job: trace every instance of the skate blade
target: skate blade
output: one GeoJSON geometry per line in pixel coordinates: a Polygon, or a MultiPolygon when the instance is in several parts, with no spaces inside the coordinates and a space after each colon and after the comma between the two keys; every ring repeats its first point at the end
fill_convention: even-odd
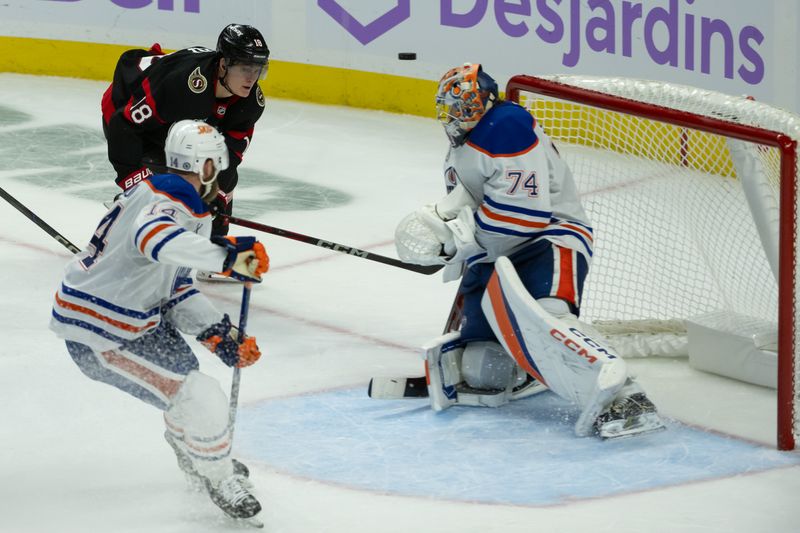
{"type": "Polygon", "coordinates": [[[631,420],[622,420],[609,422],[599,429],[598,433],[601,439],[606,440],[616,440],[635,437],[660,431],[666,430],[666,427],[656,412],[637,416],[635,421],[631,420]]]}
{"type": "Polygon", "coordinates": [[[228,529],[264,529],[264,524],[258,517],[242,518],[237,518],[224,513],[223,516],[217,524],[228,529]]]}
{"type": "Polygon", "coordinates": [[[255,517],[247,518],[237,518],[229,517],[233,522],[244,527],[259,529],[264,529],[264,523],[259,519],[255,517]]]}

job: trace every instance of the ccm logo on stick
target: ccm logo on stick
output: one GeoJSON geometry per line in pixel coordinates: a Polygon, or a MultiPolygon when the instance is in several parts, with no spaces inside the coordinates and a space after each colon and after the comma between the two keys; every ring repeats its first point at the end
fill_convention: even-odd
{"type": "MultiPolygon", "coordinates": [[[[563,344],[569,349],[587,360],[591,363],[596,363],[597,357],[590,354],[588,350],[566,334],[553,327],[550,332],[551,336],[563,344]]],[[[570,328],[570,332],[577,336],[590,347],[605,354],[610,359],[615,359],[617,356],[609,352],[598,343],[575,328],[570,328]]]]}
{"type": "Polygon", "coordinates": [[[352,255],[363,257],[367,257],[370,253],[368,252],[345,246],[323,240],[318,240],[316,244],[318,246],[340,252],[346,253],[352,255]]]}

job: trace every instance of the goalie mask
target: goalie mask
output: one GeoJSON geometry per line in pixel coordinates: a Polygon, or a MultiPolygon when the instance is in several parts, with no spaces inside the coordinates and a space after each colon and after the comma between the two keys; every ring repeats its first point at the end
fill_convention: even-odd
{"type": "Polygon", "coordinates": [[[445,73],[439,84],[436,97],[437,118],[443,125],[453,147],[461,146],[465,141],[467,134],[473,129],[498,98],[497,84],[494,79],[483,71],[480,64],[467,64],[454,68],[445,73]]]}
{"type": "Polygon", "coordinates": [[[183,120],[173,124],[169,130],[165,145],[165,154],[168,167],[184,173],[196,173],[199,177],[200,181],[204,188],[201,194],[205,199],[214,187],[216,179],[220,171],[227,169],[229,165],[229,156],[224,137],[213,127],[201,121],[191,120],[183,120]],[[210,158],[214,165],[214,173],[209,176],[205,175],[205,162],[210,158]]]}

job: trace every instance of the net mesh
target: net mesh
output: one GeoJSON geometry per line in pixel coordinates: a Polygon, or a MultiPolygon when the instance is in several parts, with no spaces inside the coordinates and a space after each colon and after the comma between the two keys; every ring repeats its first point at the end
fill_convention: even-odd
{"type": "MultiPolygon", "coordinates": [[[[731,316],[731,324],[746,320],[777,331],[779,294],[776,276],[778,271],[777,244],[772,249],[765,241],[777,242],[781,175],[781,151],[765,144],[732,140],[724,128],[715,133],[560,99],[549,89],[546,96],[523,87],[518,98],[544,127],[573,171],[585,207],[595,228],[595,252],[582,308],[582,317],[608,330],[649,333],[663,329],[679,333],[685,319],[706,315],[731,316]],[[756,194],[745,195],[731,149],[738,146],[754,164],[756,194]]],[[[775,131],[800,140],[800,118],[791,113],[750,99],[675,84],[631,79],[570,76],[552,76],[546,80],[649,104],[652,109],[684,112],[738,124],[775,131]]],[[[795,437],[800,426],[800,409],[791,414],[795,437]]],[[[794,363],[793,382],[797,384],[800,365],[794,363]]],[[[794,335],[794,354],[800,353],[794,335]]],[[[796,295],[789,295],[795,308],[796,295]]],[[[794,406],[800,403],[794,391],[794,406]]]]}

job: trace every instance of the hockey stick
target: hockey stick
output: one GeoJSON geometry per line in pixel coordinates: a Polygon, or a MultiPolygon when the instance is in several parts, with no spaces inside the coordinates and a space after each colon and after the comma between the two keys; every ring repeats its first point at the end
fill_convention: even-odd
{"type": "Polygon", "coordinates": [[[73,253],[78,253],[82,251],[72,243],[65,237],[40,218],[25,206],[0,187],[0,195],[14,207],[43,230],[73,253]]]}
{"type": "MultiPolygon", "coordinates": [[[[234,366],[230,395],[229,412],[229,423],[230,429],[229,438],[232,446],[234,428],[238,406],[238,399],[240,387],[241,370],[238,366],[234,366]]],[[[252,286],[252,282],[244,282],[238,329],[238,342],[241,344],[245,339],[245,331],[249,310],[250,297],[252,286]]]]}
{"type": "Polygon", "coordinates": [[[269,233],[353,256],[428,275],[437,272],[442,269],[444,265],[429,265],[425,266],[408,263],[392,258],[376,254],[352,247],[271,226],[232,216],[222,215],[229,223],[269,233]]]}

